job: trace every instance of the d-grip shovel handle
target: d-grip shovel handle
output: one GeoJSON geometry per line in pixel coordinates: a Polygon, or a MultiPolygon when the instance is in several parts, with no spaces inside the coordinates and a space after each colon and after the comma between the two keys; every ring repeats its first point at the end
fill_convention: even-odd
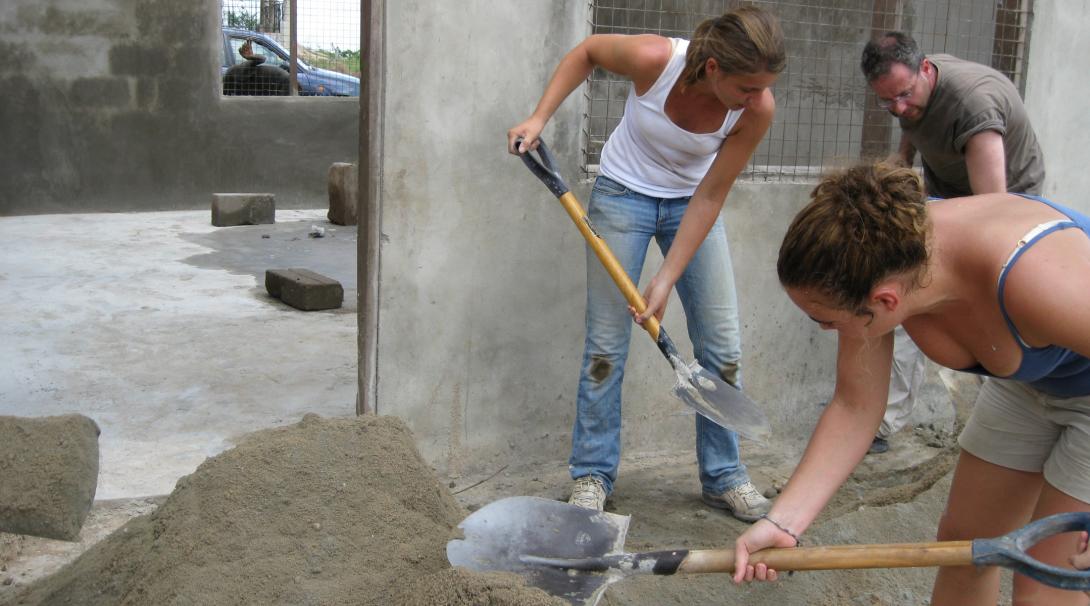
{"type": "Polygon", "coordinates": [[[1009,568],[1045,584],[1064,589],[1077,590],[1090,590],[1090,570],[1074,571],[1045,564],[1031,557],[1026,553],[1029,548],[1042,540],[1062,533],[1076,531],[1090,531],[1090,512],[1074,512],[1053,515],[1035,521],[1020,529],[998,538],[973,540],[972,560],[975,565],[996,565],[1009,568]]]}
{"type": "MultiPolygon", "coordinates": [[[[549,189],[558,198],[569,192],[569,188],[560,176],[555,159],[549,151],[544,141],[539,138],[537,150],[539,158],[533,158],[533,149],[518,155],[533,174],[539,178],[549,189]]],[[[524,138],[516,138],[515,146],[516,152],[524,138]]]]}
{"type": "MultiPolygon", "coordinates": [[[[531,150],[518,155],[532,173],[540,179],[558,199],[572,220],[576,225],[630,305],[640,314],[646,309],[646,303],[633,282],[607,245],[594,228],[586,212],[560,176],[554,159],[543,140],[539,138],[537,150],[540,160],[534,157],[531,150]]],[[[642,326],[656,342],[665,355],[673,362],[671,355],[676,356],[676,348],[661,327],[657,318],[653,316],[645,321],[642,326]]],[[[520,137],[515,143],[516,151],[522,141],[520,137]]]]}

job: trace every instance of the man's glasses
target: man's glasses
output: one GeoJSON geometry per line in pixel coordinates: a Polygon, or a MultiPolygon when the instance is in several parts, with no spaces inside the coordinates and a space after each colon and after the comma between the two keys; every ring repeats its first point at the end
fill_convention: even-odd
{"type": "Polygon", "coordinates": [[[919,71],[914,75],[911,83],[906,90],[898,94],[891,99],[877,98],[877,106],[883,109],[887,109],[900,102],[907,101],[913,95],[916,82],[919,76],[919,71]]]}

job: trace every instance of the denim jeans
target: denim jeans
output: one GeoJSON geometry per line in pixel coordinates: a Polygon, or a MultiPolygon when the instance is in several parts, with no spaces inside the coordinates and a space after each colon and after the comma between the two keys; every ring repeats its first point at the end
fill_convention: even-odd
{"type": "MultiPolygon", "coordinates": [[[[622,383],[633,325],[627,302],[589,246],[587,250],[587,274],[586,337],[577,397],[577,410],[569,468],[573,479],[590,474],[602,478],[608,494],[616,481],[620,457],[622,383]]],[[[675,286],[684,309],[695,358],[701,365],[739,387],[740,331],[733,274],[723,221],[718,218],[675,286]]],[[[598,176],[591,194],[588,214],[593,225],[634,282],[638,282],[651,238],[655,239],[664,257],[671,246],[690,198],[661,199],[637,193],[604,176],[598,176]]],[[[702,490],[718,494],[750,479],[740,461],[737,434],[695,414],[697,459],[702,490]]],[[[664,395],[670,386],[663,384],[664,395]]]]}

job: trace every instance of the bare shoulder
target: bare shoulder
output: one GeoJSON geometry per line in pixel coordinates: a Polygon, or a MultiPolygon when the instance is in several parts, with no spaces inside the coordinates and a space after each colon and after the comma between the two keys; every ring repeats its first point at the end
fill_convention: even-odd
{"type": "Polygon", "coordinates": [[[629,44],[627,51],[630,57],[635,72],[634,76],[645,78],[656,79],[666,67],[673,55],[673,46],[670,39],[654,34],[639,34],[627,36],[629,44]]]}
{"type": "Polygon", "coordinates": [[[584,44],[593,64],[601,67],[613,73],[627,77],[635,81],[655,80],[665,67],[670,59],[672,52],[671,40],[658,35],[652,34],[625,35],[619,34],[596,34],[587,39],[584,44]]]}
{"type": "Polygon", "coordinates": [[[1004,299],[1008,312],[1026,341],[1033,346],[1060,345],[1090,356],[1090,306],[1085,305],[1085,294],[1090,291],[1090,238],[1079,229],[1066,229],[1049,234],[1035,243],[1009,271],[1004,292],[1004,299]]]}

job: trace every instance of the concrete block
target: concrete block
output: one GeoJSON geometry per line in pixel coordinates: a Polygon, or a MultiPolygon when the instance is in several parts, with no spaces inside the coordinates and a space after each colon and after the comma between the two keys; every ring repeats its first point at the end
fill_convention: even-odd
{"type": "Polygon", "coordinates": [[[211,219],[212,225],[220,227],[229,226],[267,224],[275,223],[275,198],[273,194],[263,193],[215,193],[212,200],[211,219]]]}
{"type": "Polygon", "coordinates": [[[328,176],[328,191],[329,203],[328,220],[332,223],[339,225],[356,225],[358,214],[358,169],[356,164],[350,163],[333,163],[330,168],[328,176]]]}
{"type": "Polygon", "coordinates": [[[0,416],[0,531],[73,541],[78,540],[81,527],[93,503],[97,485],[99,467],[98,426],[92,419],[77,414],[32,418],[0,416]]]}
{"type": "Polygon", "coordinates": [[[294,268],[286,269],[267,270],[265,281],[267,291],[272,296],[295,308],[306,311],[332,309],[341,307],[343,300],[343,287],[338,281],[306,269],[294,268]]]}

